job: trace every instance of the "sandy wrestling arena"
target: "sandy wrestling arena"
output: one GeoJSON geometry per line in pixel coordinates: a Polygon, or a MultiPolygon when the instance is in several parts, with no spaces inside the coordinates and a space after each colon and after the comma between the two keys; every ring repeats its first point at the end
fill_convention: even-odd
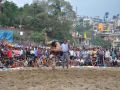
{"type": "Polygon", "coordinates": [[[47,69],[43,69],[39,68],[39,69],[20,70],[8,71],[0,71],[0,90],[120,90],[120,68],[84,68],[78,68],[64,69],[51,70],[47,69]]]}

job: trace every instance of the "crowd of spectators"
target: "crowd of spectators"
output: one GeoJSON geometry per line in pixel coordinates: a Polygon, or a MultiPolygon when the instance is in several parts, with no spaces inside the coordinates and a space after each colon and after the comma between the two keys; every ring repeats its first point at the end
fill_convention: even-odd
{"type": "MultiPolygon", "coordinates": [[[[15,47],[7,45],[2,45],[1,43],[0,52],[0,68],[8,68],[25,67],[38,67],[42,66],[49,67],[53,64],[52,59],[53,57],[51,55],[50,48],[32,46],[24,47],[15,47]]],[[[110,49],[100,48],[102,47],[86,48],[81,48],[71,47],[69,50],[69,57],[70,57],[67,63],[68,63],[69,67],[74,66],[99,66],[114,67],[118,67],[120,62],[120,53],[119,49],[114,48],[110,49]]],[[[62,66],[62,63],[63,59],[61,58],[64,52],[61,52],[61,53],[55,56],[55,65],[58,66],[62,66]]]]}

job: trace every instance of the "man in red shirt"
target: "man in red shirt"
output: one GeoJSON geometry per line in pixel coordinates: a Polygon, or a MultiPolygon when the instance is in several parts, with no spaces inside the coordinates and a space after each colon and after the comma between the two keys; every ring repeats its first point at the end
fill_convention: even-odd
{"type": "Polygon", "coordinates": [[[12,59],[12,49],[10,48],[7,53],[8,58],[11,59],[12,59]]]}
{"type": "Polygon", "coordinates": [[[12,58],[13,60],[12,55],[12,49],[10,47],[7,53],[8,60],[6,62],[6,66],[8,67],[12,66],[14,62],[13,62],[12,58]]]}

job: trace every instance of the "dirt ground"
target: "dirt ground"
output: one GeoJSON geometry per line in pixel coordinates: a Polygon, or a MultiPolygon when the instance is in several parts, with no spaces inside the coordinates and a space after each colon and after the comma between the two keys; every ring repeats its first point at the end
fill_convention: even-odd
{"type": "Polygon", "coordinates": [[[63,69],[55,70],[40,69],[28,70],[14,71],[0,72],[0,90],[120,90],[120,68],[101,69],[93,69],[84,68],[80,69],[69,69],[61,70],[63,69]]]}

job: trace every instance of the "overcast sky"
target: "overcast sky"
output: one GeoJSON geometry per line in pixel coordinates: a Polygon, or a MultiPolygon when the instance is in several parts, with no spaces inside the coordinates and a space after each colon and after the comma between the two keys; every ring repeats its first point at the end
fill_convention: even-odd
{"type": "MultiPolygon", "coordinates": [[[[103,17],[105,12],[109,12],[110,14],[110,16],[117,14],[120,14],[120,0],[67,0],[65,1],[70,1],[70,2],[72,5],[75,11],[77,6],[77,8],[78,14],[84,16],[84,15],[87,16],[98,16],[103,17]]],[[[27,3],[30,3],[28,4],[32,3],[33,0],[9,0],[7,1],[12,1],[16,3],[18,6],[22,6],[27,3]]]]}

